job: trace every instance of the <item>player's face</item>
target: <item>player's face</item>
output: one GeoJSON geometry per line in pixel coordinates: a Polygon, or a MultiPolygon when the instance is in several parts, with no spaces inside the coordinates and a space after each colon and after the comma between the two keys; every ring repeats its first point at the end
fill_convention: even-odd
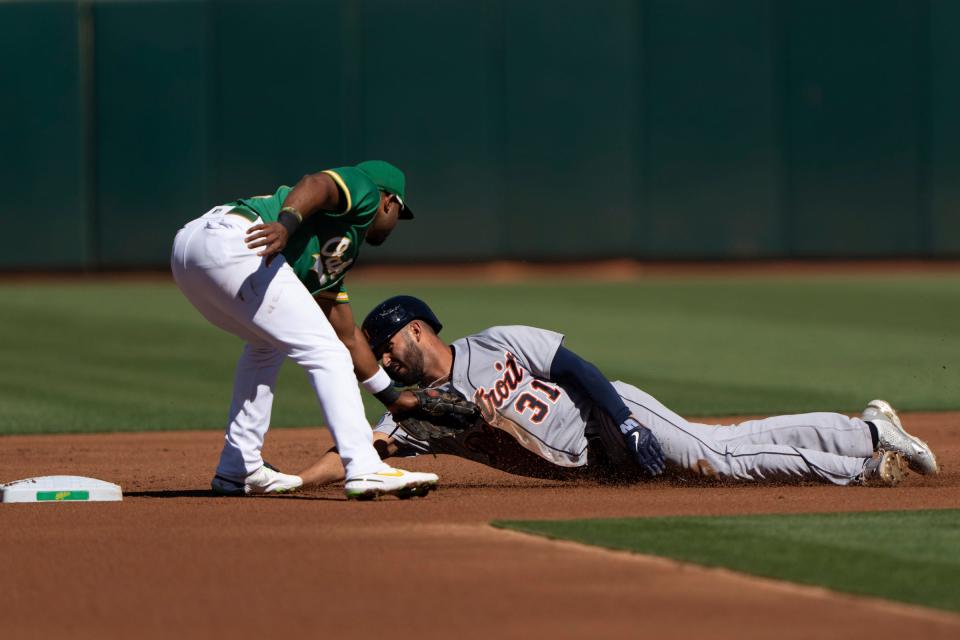
{"type": "Polygon", "coordinates": [[[365,239],[367,243],[374,246],[378,246],[383,243],[393,230],[397,223],[400,210],[400,204],[398,199],[394,195],[381,192],[381,202],[374,220],[368,228],[365,239]]]}
{"type": "Polygon", "coordinates": [[[381,360],[384,368],[390,377],[406,386],[422,384],[425,378],[424,367],[424,357],[419,345],[410,334],[409,325],[392,337],[381,356],[381,360]]]}

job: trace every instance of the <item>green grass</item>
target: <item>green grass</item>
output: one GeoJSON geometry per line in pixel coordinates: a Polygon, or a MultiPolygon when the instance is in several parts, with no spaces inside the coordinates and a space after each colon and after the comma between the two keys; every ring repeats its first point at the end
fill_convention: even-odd
{"type": "Polygon", "coordinates": [[[494,526],[604,547],[661,556],[703,565],[729,568],[739,572],[954,611],[960,611],[960,510],[930,510],[922,511],[711,517],[679,517],[559,521],[555,522],[515,521],[494,522],[494,526]]]}
{"type": "MultiPolygon", "coordinates": [[[[643,388],[683,415],[787,412],[813,410],[857,411],[871,397],[886,397],[904,410],[960,409],[960,276],[908,276],[894,277],[722,278],[659,278],[627,283],[592,284],[585,280],[508,284],[439,284],[421,281],[350,287],[358,319],[378,301],[400,292],[425,297],[446,324],[442,336],[451,339],[498,324],[529,324],[564,332],[570,348],[597,364],[611,379],[622,379],[643,388]]],[[[0,284],[0,433],[199,428],[222,428],[229,404],[233,367],[241,349],[240,341],[208,325],[171,284],[155,283],[0,284]]],[[[303,373],[288,362],[281,373],[273,423],[279,426],[315,425],[323,422],[303,373]]],[[[370,418],[378,414],[377,401],[366,398],[370,418]]]]}

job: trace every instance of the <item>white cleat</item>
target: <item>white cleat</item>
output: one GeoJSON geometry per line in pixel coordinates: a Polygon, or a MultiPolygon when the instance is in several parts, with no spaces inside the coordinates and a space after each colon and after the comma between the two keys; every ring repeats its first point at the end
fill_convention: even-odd
{"type": "Polygon", "coordinates": [[[411,472],[399,469],[388,468],[377,472],[361,475],[347,480],[344,487],[345,494],[348,499],[363,500],[371,500],[384,495],[394,495],[402,499],[418,496],[422,497],[438,487],[439,478],[435,473],[411,472]]]}
{"type": "Polygon", "coordinates": [[[902,456],[911,470],[923,475],[935,475],[939,473],[939,469],[935,455],[930,447],[922,440],[906,432],[896,412],[890,404],[883,400],[878,399],[870,401],[862,414],[862,419],[873,423],[877,430],[879,438],[877,451],[894,451],[902,456]]]}
{"type": "Polygon", "coordinates": [[[271,466],[266,464],[247,476],[242,482],[229,479],[219,475],[215,475],[210,485],[214,493],[227,496],[240,496],[256,494],[279,494],[292,492],[300,488],[304,481],[298,476],[281,473],[271,466]]]}
{"type": "Polygon", "coordinates": [[[880,452],[880,456],[867,461],[861,476],[861,485],[871,487],[895,487],[905,476],[904,461],[900,454],[892,451],[880,452]]]}

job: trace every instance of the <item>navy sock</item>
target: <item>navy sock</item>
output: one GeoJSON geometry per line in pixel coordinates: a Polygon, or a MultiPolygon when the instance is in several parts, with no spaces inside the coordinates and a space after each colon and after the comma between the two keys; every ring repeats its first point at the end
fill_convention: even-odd
{"type": "Polygon", "coordinates": [[[876,450],[878,446],[879,442],[879,435],[876,427],[873,422],[865,421],[869,429],[872,442],[873,449],[876,450]]]}

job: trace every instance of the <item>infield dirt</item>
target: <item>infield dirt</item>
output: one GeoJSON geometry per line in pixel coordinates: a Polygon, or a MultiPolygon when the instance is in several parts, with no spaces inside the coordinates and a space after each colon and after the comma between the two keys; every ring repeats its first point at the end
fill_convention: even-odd
{"type": "MultiPolygon", "coordinates": [[[[349,503],[336,486],[288,496],[236,499],[211,497],[207,486],[223,437],[217,431],[0,437],[0,481],[52,474],[86,475],[121,483],[126,496],[123,503],[0,505],[0,544],[2,548],[0,635],[4,638],[226,638],[230,637],[429,638],[757,638],[960,637],[960,615],[790,585],[664,560],[538,539],[489,527],[489,520],[946,508],[960,505],[960,414],[906,414],[907,426],[935,448],[945,469],[938,478],[911,476],[897,489],[820,486],[701,486],[671,480],[621,486],[525,479],[445,456],[404,461],[403,467],[440,472],[443,489],[425,499],[349,503]]],[[[307,464],[330,445],[329,434],[323,429],[271,430],[265,451],[268,460],[291,472],[307,464]]]]}

